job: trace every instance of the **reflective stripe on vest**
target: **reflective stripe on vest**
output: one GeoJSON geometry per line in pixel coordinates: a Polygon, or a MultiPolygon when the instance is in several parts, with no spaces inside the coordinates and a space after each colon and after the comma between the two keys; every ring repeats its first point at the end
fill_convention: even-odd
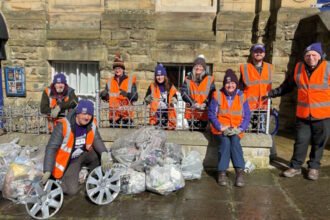
{"type": "Polygon", "coordinates": [[[303,62],[302,64],[301,62],[297,64],[298,66],[298,70],[296,80],[296,84],[298,89],[308,89],[306,88],[315,89],[325,89],[329,88],[328,82],[329,80],[329,74],[326,74],[330,72],[330,62],[327,62],[326,67],[326,73],[324,73],[323,78],[323,83],[322,85],[318,84],[314,84],[310,83],[308,85],[306,84],[302,84],[301,85],[300,80],[302,73],[303,62]]]}
{"type": "MultiPolygon", "coordinates": [[[[229,114],[237,116],[239,116],[243,114],[243,110],[241,107],[241,110],[237,111],[236,111],[229,109],[221,109],[220,103],[221,105],[222,97],[221,99],[222,95],[221,92],[217,92],[218,110],[219,108],[218,113],[219,114],[229,114]]],[[[240,105],[243,106],[244,102],[244,98],[242,94],[241,96],[239,96],[240,105]]],[[[236,94],[235,97],[237,96],[236,94]]]]}
{"type": "Polygon", "coordinates": [[[50,96],[51,90],[50,86],[49,88],[48,86],[45,90],[45,91],[47,95],[49,100],[50,108],[54,108],[57,104],[57,100],[53,98],[50,96]]]}
{"type": "Polygon", "coordinates": [[[271,79],[273,72],[272,74],[272,69],[270,64],[268,63],[263,63],[267,65],[268,73],[268,79],[266,80],[257,80],[251,81],[249,77],[248,70],[247,71],[248,67],[248,64],[244,64],[244,72],[243,70],[244,78],[244,84],[245,82],[246,86],[249,86],[261,84],[268,84],[272,83],[272,77],[271,79]]]}
{"type": "MultiPolygon", "coordinates": [[[[204,91],[200,91],[192,90],[191,92],[191,83],[195,83],[193,82],[190,81],[192,80],[186,79],[187,82],[188,92],[189,95],[203,95],[208,96],[208,94],[209,94],[212,81],[212,77],[210,76],[205,77],[207,78],[207,83],[206,87],[204,91]]],[[[206,79],[204,78],[200,84],[206,79]]],[[[198,87],[197,84],[196,87],[198,87]]]]}

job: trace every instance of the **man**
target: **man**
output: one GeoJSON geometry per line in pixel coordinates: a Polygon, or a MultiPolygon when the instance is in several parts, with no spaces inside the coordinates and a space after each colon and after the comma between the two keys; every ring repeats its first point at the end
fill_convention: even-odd
{"type": "Polygon", "coordinates": [[[328,133],[330,126],[330,107],[329,103],[330,91],[330,80],[329,76],[330,72],[330,63],[322,59],[323,55],[321,43],[313,43],[306,48],[304,52],[303,62],[299,62],[296,64],[293,77],[288,78],[277,88],[269,92],[268,97],[274,97],[281,96],[291,91],[296,86],[298,90],[296,113],[296,126],[297,132],[294,147],[294,151],[290,163],[290,168],[283,172],[284,177],[292,177],[301,174],[301,169],[306,157],[310,141],[312,146],[309,156],[308,167],[308,179],[313,180],[317,180],[319,177],[320,162],[322,158],[324,148],[328,139],[328,133]]]}
{"type": "Polygon", "coordinates": [[[109,118],[110,124],[115,126],[124,125],[124,126],[132,124],[134,115],[134,111],[129,108],[124,108],[128,106],[132,106],[133,102],[138,101],[138,95],[136,85],[136,76],[128,76],[125,72],[125,68],[124,61],[121,59],[120,54],[116,54],[115,59],[113,64],[113,68],[115,76],[108,80],[104,90],[100,94],[101,99],[109,102],[109,118]]]}
{"type": "MultiPolygon", "coordinates": [[[[249,63],[240,65],[240,88],[244,93],[247,98],[249,105],[251,111],[255,111],[262,110],[256,116],[256,114],[251,117],[252,121],[256,121],[261,122],[254,126],[258,131],[265,132],[266,130],[266,123],[261,123],[266,121],[266,115],[265,111],[267,108],[267,101],[262,99],[271,89],[272,85],[272,75],[274,71],[273,65],[264,61],[265,55],[265,49],[264,45],[260,44],[256,44],[251,47],[250,52],[250,59],[251,59],[249,63]]],[[[272,148],[270,150],[270,161],[276,158],[277,154],[275,145],[273,140],[272,148]]]]}
{"type": "Polygon", "coordinates": [[[52,132],[54,128],[56,123],[55,123],[57,119],[64,117],[71,110],[75,108],[78,102],[78,99],[73,89],[67,85],[66,78],[64,74],[59,73],[54,76],[52,84],[44,90],[41,101],[40,106],[40,110],[42,114],[46,114],[49,116],[48,121],[48,127],[50,132],[52,132]]]}
{"type": "Polygon", "coordinates": [[[204,56],[199,55],[195,60],[193,67],[192,73],[188,73],[186,78],[181,89],[182,99],[187,104],[185,113],[185,117],[188,121],[190,128],[205,129],[208,123],[208,119],[207,108],[208,102],[212,93],[215,89],[214,80],[213,76],[209,75],[206,71],[206,64],[204,56]]]}
{"type": "Polygon", "coordinates": [[[46,148],[44,163],[44,174],[41,181],[45,184],[51,176],[55,179],[60,179],[62,182],[62,188],[64,193],[70,195],[76,194],[79,190],[79,173],[82,167],[86,166],[91,170],[100,165],[100,161],[99,157],[101,154],[101,165],[103,170],[105,171],[111,167],[111,157],[103,143],[97,128],[96,121],[93,117],[94,113],[94,107],[92,102],[88,100],[81,100],[78,104],[77,108],[69,114],[66,118],[60,119],[51,136],[46,148]]]}

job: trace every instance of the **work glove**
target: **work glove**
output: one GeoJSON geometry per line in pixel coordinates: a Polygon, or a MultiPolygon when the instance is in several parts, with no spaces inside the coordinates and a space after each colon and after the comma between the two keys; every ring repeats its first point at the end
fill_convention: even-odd
{"type": "Polygon", "coordinates": [[[57,105],[55,108],[51,109],[51,114],[49,115],[53,118],[57,118],[59,113],[61,110],[61,108],[57,105]]]}
{"type": "Polygon", "coordinates": [[[100,92],[100,97],[103,99],[105,99],[108,94],[108,91],[106,89],[100,92]]]}
{"type": "Polygon", "coordinates": [[[192,109],[193,108],[199,109],[200,108],[200,104],[199,103],[195,103],[192,105],[192,109]]]}
{"type": "Polygon", "coordinates": [[[233,128],[232,131],[233,135],[238,135],[243,131],[239,128],[233,128]]]}
{"type": "Polygon", "coordinates": [[[178,100],[174,97],[171,98],[171,102],[173,105],[177,104],[178,100]]]}
{"type": "Polygon", "coordinates": [[[278,96],[276,95],[278,95],[276,90],[274,89],[272,90],[270,90],[267,95],[263,96],[262,97],[263,100],[271,98],[274,98],[278,96]]]}
{"type": "Polygon", "coordinates": [[[152,95],[149,95],[145,97],[144,101],[148,104],[152,102],[153,100],[153,99],[152,95]]]}
{"type": "Polygon", "coordinates": [[[224,130],[223,135],[227,136],[231,136],[234,135],[233,128],[226,128],[228,129],[224,130]]]}
{"type": "Polygon", "coordinates": [[[111,152],[105,151],[106,152],[102,152],[101,157],[101,167],[103,171],[104,172],[105,172],[111,169],[112,165],[113,165],[113,161],[111,156],[111,152]]]}
{"type": "Polygon", "coordinates": [[[49,179],[51,175],[52,174],[48,171],[44,172],[44,173],[41,180],[42,184],[45,185],[49,179]]]}
{"type": "Polygon", "coordinates": [[[125,96],[123,97],[128,97],[128,93],[126,91],[122,90],[120,90],[120,95],[125,96]]]}
{"type": "Polygon", "coordinates": [[[200,108],[201,110],[205,110],[206,106],[206,103],[202,103],[201,105],[200,103],[200,108]]]}

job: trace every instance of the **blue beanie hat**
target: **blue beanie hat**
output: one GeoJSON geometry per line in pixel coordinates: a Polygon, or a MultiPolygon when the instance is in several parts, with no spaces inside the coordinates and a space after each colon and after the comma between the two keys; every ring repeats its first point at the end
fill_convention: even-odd
{"type": "Polygon", "coordinates": [[[323,53],[322,46],[320,42],[315,42],[317,43],[314,43],[310,45],[307,47],[306,48],[304,52],[304,54],[305,54],[310,51],[314,51],[320,54],[321,57],[323,57],[323,53]]]}
{"type": "Polygon", "coordinates": [[[158,64],[155,69],[155,76],[163,76],[161,75],[166,76],[167,74],[165,67],[161,64],[158,64]]]}
{"type": "Polygon", "coordinates": [[[61,73],[57,73],[59,74],[54,75],[53,82],[53,84],[60,83],[66,84],[67,83],[65,75],[61,73]]]}
{"type": "Polygon", "coordinates": [[[265,48],[263,44],[255,44],[251,47],[250,51],[253,52],[257,51],[258,50],[262,50],[260,51],[265,52],[265,48]]]}
{"type": "Polygon", "coordinates": [[[94,114],[94,106],[93,102],[90,101],[86,99],[81,99],[83,100],[80,100],[76,109],[76,114],[85,113],[83,114],[88,114],[93,116],[94,114]]]}

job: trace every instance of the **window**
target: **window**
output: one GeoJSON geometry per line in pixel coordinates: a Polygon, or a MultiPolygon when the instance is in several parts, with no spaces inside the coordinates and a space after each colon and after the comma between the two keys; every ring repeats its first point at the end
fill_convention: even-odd
{"type": "Polygon", "coordinates": [[[99,90],[99,79],[100,77],[98,65],[96,62],[63,62],[53,61],[52,64],[52,77],[57,73],[62,73],[66,76],[68,85],[74,89],[77,96],[81,98],[87,98],[91,100],[95,101],[96,90],[99,90]]]}
{"type": "MultiPolygon", "coordinates": [[[[174,84],[176,88],[181,88],[185,78],[185,77],[188,73],[192,71],[193,64],[162,64],[165,66],[167,73],[168,79],[169,77],[170,82],[174,84]]],[[[211,65],[207,65],[207,72],[212,73],[212,67],[211,65]]]]}

